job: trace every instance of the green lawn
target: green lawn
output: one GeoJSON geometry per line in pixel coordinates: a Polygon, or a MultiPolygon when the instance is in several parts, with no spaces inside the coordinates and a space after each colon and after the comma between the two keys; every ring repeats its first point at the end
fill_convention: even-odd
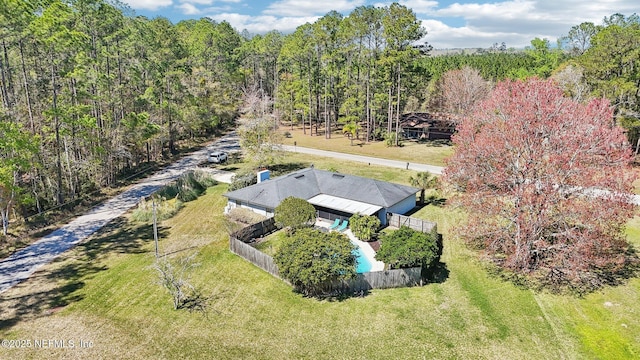
{"type": "Polygon", "coordinates": [[[273,256],[277,253],[282,243],[287,237],[285,230],[279,230],[267,236],[263,242],[257,243],[255,247],[259,250],[268,255],[273,256]]]}
{"type": "MultiPolygon", "coordinates": [[[[633,279],[626,285],[607,289],[579,298],[532,292],[488,275],[477,261],[477,255],[465,247],[452,232],[465,215],[456,210],[434,206],[425,207],[412,216],[436,221],[444,239],[443,262],[447,265],[442,281],[421,287],[373,291],[364,297],[320,301],[295,294],[288,285],[229,252],[221,213],[225,203],[226,184],[209,188],[203,197],[185,205],[175,217],[160,223],[160,251],[182,257],[198,250],[198,266],[191,280],[212,298],[207,314],[173,310],[169,296],[155,281],[151,226],[132,223],[124,218],[37,273],[25,283],[0,294],[0,337],[4,339],[52,339],[93,341],[93,347],[86,349],[1,349],[0,358],[19,358],[238,359],[532,359],[631,359],[640,357],[640,279],[633,279]]],[[[332,165],[339,170],[406,183],[408,171],[376,169],[358,164],[339,163],[332,165]]],[[[629,223],[628,233],[633,243],[640,246],[640,218],[629,223]]],[[[313,158],[314,165],[330,165],[325,159],[313,158]]]]}
{"type": "Polygon", "coordinates": [[[298,147],[299,146],[346,153],[404,161],[441,166],[444,166],[445,159],[449,157],[453,154],[453,146],[445,146],[433,143],[421,143],[413,141],[404,141],[402,147],[387,147],[383,141],[373,141],[368,143],[355,139],[352,146],[349,139],[340,132],[334,132],[330,139],[326,139],[324,135],[318,136],[310,136],[308,128],[306,136],[301,129],[297,128],[293,130],[285,127],[281,127],[280,132],[290,132],[291,137],[284,139],[284,145],[294,145],[294,141],[298,147]]]}

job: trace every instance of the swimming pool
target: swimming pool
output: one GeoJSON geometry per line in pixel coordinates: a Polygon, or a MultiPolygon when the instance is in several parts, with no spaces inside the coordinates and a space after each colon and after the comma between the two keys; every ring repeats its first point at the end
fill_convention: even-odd
{"type": "Polygon", "coordinates": [[[358,246],[357,248],[358,249],[353,252],[356,257],[357,264],[356,271],[358,273],[363,273],[370,272],[372,268],[372,264],[362,251],[361,247],[358,246]]]}

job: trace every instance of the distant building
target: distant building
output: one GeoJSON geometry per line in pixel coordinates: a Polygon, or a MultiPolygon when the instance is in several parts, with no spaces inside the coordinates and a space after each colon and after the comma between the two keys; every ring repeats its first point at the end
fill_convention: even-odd
{"type": "Polygon", "coordinates": [[[404,138],[409,139],[437,140],[439,139],[450,140],[455,130],[457,122],[455,117],[451,115],[442,113],[410,113],[401,115],[400,124],[404,138]]]}
{"type": "Polygon", "coordinates": [[[405,214],[416,206],[416,193],[420,190],[413,187],[351,175],[338,173],[310,168],[306,168],[289,174],[268,180],[264,180],[257,184],[223,194],[228,200],[225,212],[237,207],[245,208],[266,216],[273,216],[275,208],[286,198],[290,196],[305,199],[315,207],[319,218],[331,221],[338,219],[347,219],[354,214],[371,215],[378,217],[383,225],[387,225],[387,213],[405,214]]]}

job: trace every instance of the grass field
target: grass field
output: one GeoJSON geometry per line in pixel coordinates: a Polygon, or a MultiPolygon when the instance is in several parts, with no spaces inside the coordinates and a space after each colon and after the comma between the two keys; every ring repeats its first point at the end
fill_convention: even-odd
{"type": "MultiPolygon", "coordinates": [[[[207,313],[174,311],[168,293],[155,282],[152,225],[132,223],[126,218],[119,219],[106,229],[35,274],[32,278],[0,295],[0,338],[31,340],[29,349],[0,349],[0,358],[72,359],[103,358],[149,359],[572,359],[632,359],[640,357],[640,279],[633,279],[623,286],[608,288],[581,298],[532,292],[488,275],[476,259],[476,254],[466,248],[452,232],[465,215],[453,209],[431,206],[421,209],[414,216],[436,221],[444,239],[443,262],[447,265],[442,281],[421,287],[373,291],[366,296],[322,301],[302,297],[284,283],[229,252],[222,214],[226,184],[210,188],[203,197],[185,205],[175,217],[159,224],[161,251],[173,257],[197,253],[198,266],[192,274],[192,281],[212,299],[207,313]],[[33,348],[34,339],[74,340],[74,349],[33,348]],[[91,342],[91,347],[79,348],[80,340],[91,342]]],[[[404,182],[411,172],[345,163],[332,164],[325,158],[305,159],[321,167],[336,167],[340,171],[404,182]]],[[[640,246],[640,218],[629,223],[628,236],[636,246],[640,246]]]]}
{"type": "Polygon", "coordinates": [[[306,136],[301,129],[295,128],[292,131],[290,128],[282,127],[280,132],[289,132],[292,136],[284,139],[284,145],[294,145],[294,141],[298,147],[299,146],[346,153],[405,161],[440,166],[445,166],[444,160],[453,154],[453,147],[431,143],[421,143],[413,141],[404,141],[402,147],[387,147],[383,141],[379,141],[366,143],[364,141],[354,140],[353,147],[349,138],[339,132],[333,133],[330,139],[326,139],[324,135],[318,136],[310,136],[308,128],[306,136]]]}

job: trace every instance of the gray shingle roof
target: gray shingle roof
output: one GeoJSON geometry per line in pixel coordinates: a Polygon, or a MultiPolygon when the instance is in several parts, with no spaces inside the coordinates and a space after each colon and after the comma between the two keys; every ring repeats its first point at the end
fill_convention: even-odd
{"type": "Polygon", "coordinates": [[[307,168],[234,191],[224,194],[227,198],[274,209],[286,197],[293,196],[307,200],[319,194],[325,194],[380,206],[387,208],[392,206],[412,195],[416,194],[419,189],[413,187],[351,175],[331,172],[312,168],[307,168]]]}

